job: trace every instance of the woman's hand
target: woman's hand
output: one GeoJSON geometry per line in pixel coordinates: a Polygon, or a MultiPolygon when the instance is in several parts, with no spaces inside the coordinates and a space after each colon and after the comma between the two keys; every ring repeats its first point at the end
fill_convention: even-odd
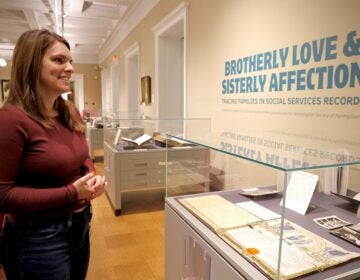
{"type": "Polygon", "coordinates": [[[103,194],[105,190],[107,183],[104,176],[96,175],[88,180],[87,183],[91,188],[92,188],[93,192],[91,196],[91,199],[93,199],[103,194]]]}
{"type": "Polygon", "coordinates": [[[95,175],[94,173],[90,173],[75,181],[73,184],[76,189],[78,193],[78,199],[81,200],[81,199],[90,200],[95,198],[99,196],[104,193],[107,183],[104,176],[95,175]]]}

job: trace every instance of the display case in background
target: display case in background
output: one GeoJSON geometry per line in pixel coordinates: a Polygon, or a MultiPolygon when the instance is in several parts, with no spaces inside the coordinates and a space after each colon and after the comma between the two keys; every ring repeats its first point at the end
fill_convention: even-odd
{"type": "Polygon", "coordinates": [[[104,138],[103,127],[96,127],[88,126],[86,132],[86,137],[88,144],[89,148],[89,152],[91,159],[95,160],[95,150],[98,149],[103,149],[104,142],[104,138]]]}
{"type": "Polygon", "coordinates": [[[89,150],[89,154],[92,160],[95,160],[95,150],[98,149],[102,149],[103,147],[103,120],[102,113],[101,111],[93,110],[84,110],[83,113],[83,119],[86,125],[86,139],[88,144],[89,150]]]}
{"type": "Polygon", "coordinates": [[[143,115],[140,113],[127,112],[113,111],[97,111],[92,113],[93,114],[88,113],[84,115],[84,120],[87,126],[86,133],[86,137],[88,144],[90,157],[95,161],[95,150],[104,148],[104,129],[103,129],[105,125],[111,128],[116,126],[117,124],[112,122],[113,120],[124,119],[138,119],[143,115]]]}
{"type": "Polygon", "coordinates": [[[211,129],[211,121],[208,119],[193,119],[189,120],[169,119],[135,119],[107,118],[104,124],[104,171],[106,179],[108,183],[106,193],[116,215],[120,214],[123,207],[122,200],[126,193],[153,191],[160,191],[162,196],[165,197],[166,167],[166,145],[170,146],[169,151],[172,157],[180,159],[186,160],[191,167],[189,170],[199,168],[199,172],[195,174],[189,174],[186,187],[183,183],[180,188],[172,188],[172,192],[179,194],[191,193],[194,192],[194,188],[188,186],[197,184],[199,192],[207,192],[209,188],[208,180],[210,153],[208,148],[181,141],[172,137],[167,137],[166,134],[171,133],[178,136],[185,137],[189,123],[194,124],[190,127],[202,127],[191,133],[196,134],[201,134],[208,133],[211,129]],[[199,185],[196,180],[202,180],[199,185]]]}
{"type": "MultiPolygon", "coordinates": [[[[187,179],[184,169],[188,169],[187,160],[176,158],[168,148],[166,165],[167,183],[167,195],[165,209],[165,279],[295,279],[360,279],[360,254],[359,209],[360,201],[354,196],[360,192],[360,144],[342,135],[318,135],[314,133],[283,131],[273,129],[266,131],[224,131],[193,135],[188,132],[187,137],[169,136],[208,149],[210,153],[209,172],[201,176],[208,176],[209,192],[186,195],[179,195],[171,191],[180,187],[187,179]]],[[[190,167],[194,171],[203,169],[200,162],[199,165],[190,167]]]]}

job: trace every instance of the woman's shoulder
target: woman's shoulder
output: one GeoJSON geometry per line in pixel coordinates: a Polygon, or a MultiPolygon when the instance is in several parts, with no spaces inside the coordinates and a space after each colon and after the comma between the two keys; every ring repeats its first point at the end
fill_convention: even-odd
{"type": "Polygon", "coordinates": [[[13,126],[22,126],[28,124],[33,121],[31,119],[22,109],[15,105],[6,105],[0,109],[0,123],[1,127],[10,125],[13,126]]]}
{"type": "Polygon", "coordinates": [[[0,113],[1,119],[12,120],[14,121],[23,119],[28,117],[24,111],[20,108],[18,106],[9,104],[10,105],[6,105],[1,108],[0,109],[0,113]]]}
{"type": "Polygon", "coordinates": [[[26,138],[39,133],[41,126],[34,120],[24,111],[16,105],[6,105],[0,109],[0,130],[3,134],[8,136],[8,138],[15,137],[21,135],[22,138],[26,138]]]}

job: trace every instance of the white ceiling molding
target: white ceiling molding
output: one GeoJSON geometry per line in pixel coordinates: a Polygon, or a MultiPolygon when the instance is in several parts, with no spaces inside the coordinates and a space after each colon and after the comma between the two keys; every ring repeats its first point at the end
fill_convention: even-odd
{"type": "Polygon", "coordinates": [[[25,16],[31,29],[36,29],[40,28],[40,27],[37,21],[35,13],[31,10],[23,10],[25,16]]]}
{"type": "Polygon", "coordinates": [[[126,57],[130,57],[134,54],[138,52],[139,52],[139,44],[140,43],[136,42],[134,43],[124,51],[124,56],[126,57]]]}
{"type": "Polygon", "coordinates": [[[82,0],[0,0],[0,54],[10,61],[16,41],[21,34],[30,29],[44,28],[53,31],[60,33],[69,41],[73,58],[74,64],[85,63],[98,64],[99,58],[99,53],[106,42],[109,36],[114,36],[114,29],[118,26],[120,21],[125,27],[130,26],[126,19],[133,19],[127,15],[138,11],[140,6],[145,8],[153,2],[153,0],[92,0],[90,1],[82,0]],[[64,28],[62,33],[62,18],[64,23],[64,28]],[[62,15],[62,10],[64,13],[64,18],[62,15]]]}
{"type": "Polygon", "coordinates": [[[177,22],[184,19],[186,14],[186,8],[188,4],[184,2],[183,2],[178,6],[171,12],[167,15],[158,23],[152,28],[152,31],[157,35],[162,33],[166,30],[177,22]]]}
{"type": "Polygon", "coordinates": [[[126,37],[141,21],[151,10],[154,6],[158,4],[160,0],[137,0],[131,8],[126,14],[123,19],[119,21],[112,34],[105,42],[102,47],[99,53],[99,64],[103,63],[104,61],[126,37]]]}

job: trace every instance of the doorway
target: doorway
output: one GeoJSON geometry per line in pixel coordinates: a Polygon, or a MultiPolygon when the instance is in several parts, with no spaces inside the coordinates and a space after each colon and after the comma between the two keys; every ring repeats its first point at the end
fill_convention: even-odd
{"type": "Polygon", "coordinates": [[[125,74],[126,84],[125,82],[126,101],[127,107],[125,111],[128,119],[132,119],[140,117],[140,100],[139,85],[140,81],[139,68],[139,44],[135,43],[125,51],[125,74]]]}
{"type": "Polygon", "coordinates": [[[112,64],[110,69],[111,75],[111,86],[112,106],[112,110],[115,115],[119,113],[120,100],[119,81],[119,64],[117,58],[112,64]]]}
{"type": "Polygon", "coordinates": [[[155,80],[156,116],[159,119],[176,119],[176,121],[163,121],[159,122],[159,131],[166,132],[177,135],[184,133],[184,124],[183,120],[186,115],[186,77],[185,73],[186,65],[185,66],[186,58],[186,6],[182,4],[172,12],[153,28],[155,35],[155,80]]]}
{"type": "Polygon", "coordinates": [[[84,75],[82,74],[72,74],[71,81],[71,92],[74,94],[70,94],[68,97],[73,100],[73,101],[81,114],[83,113],[84,107],[84,75]]]}

